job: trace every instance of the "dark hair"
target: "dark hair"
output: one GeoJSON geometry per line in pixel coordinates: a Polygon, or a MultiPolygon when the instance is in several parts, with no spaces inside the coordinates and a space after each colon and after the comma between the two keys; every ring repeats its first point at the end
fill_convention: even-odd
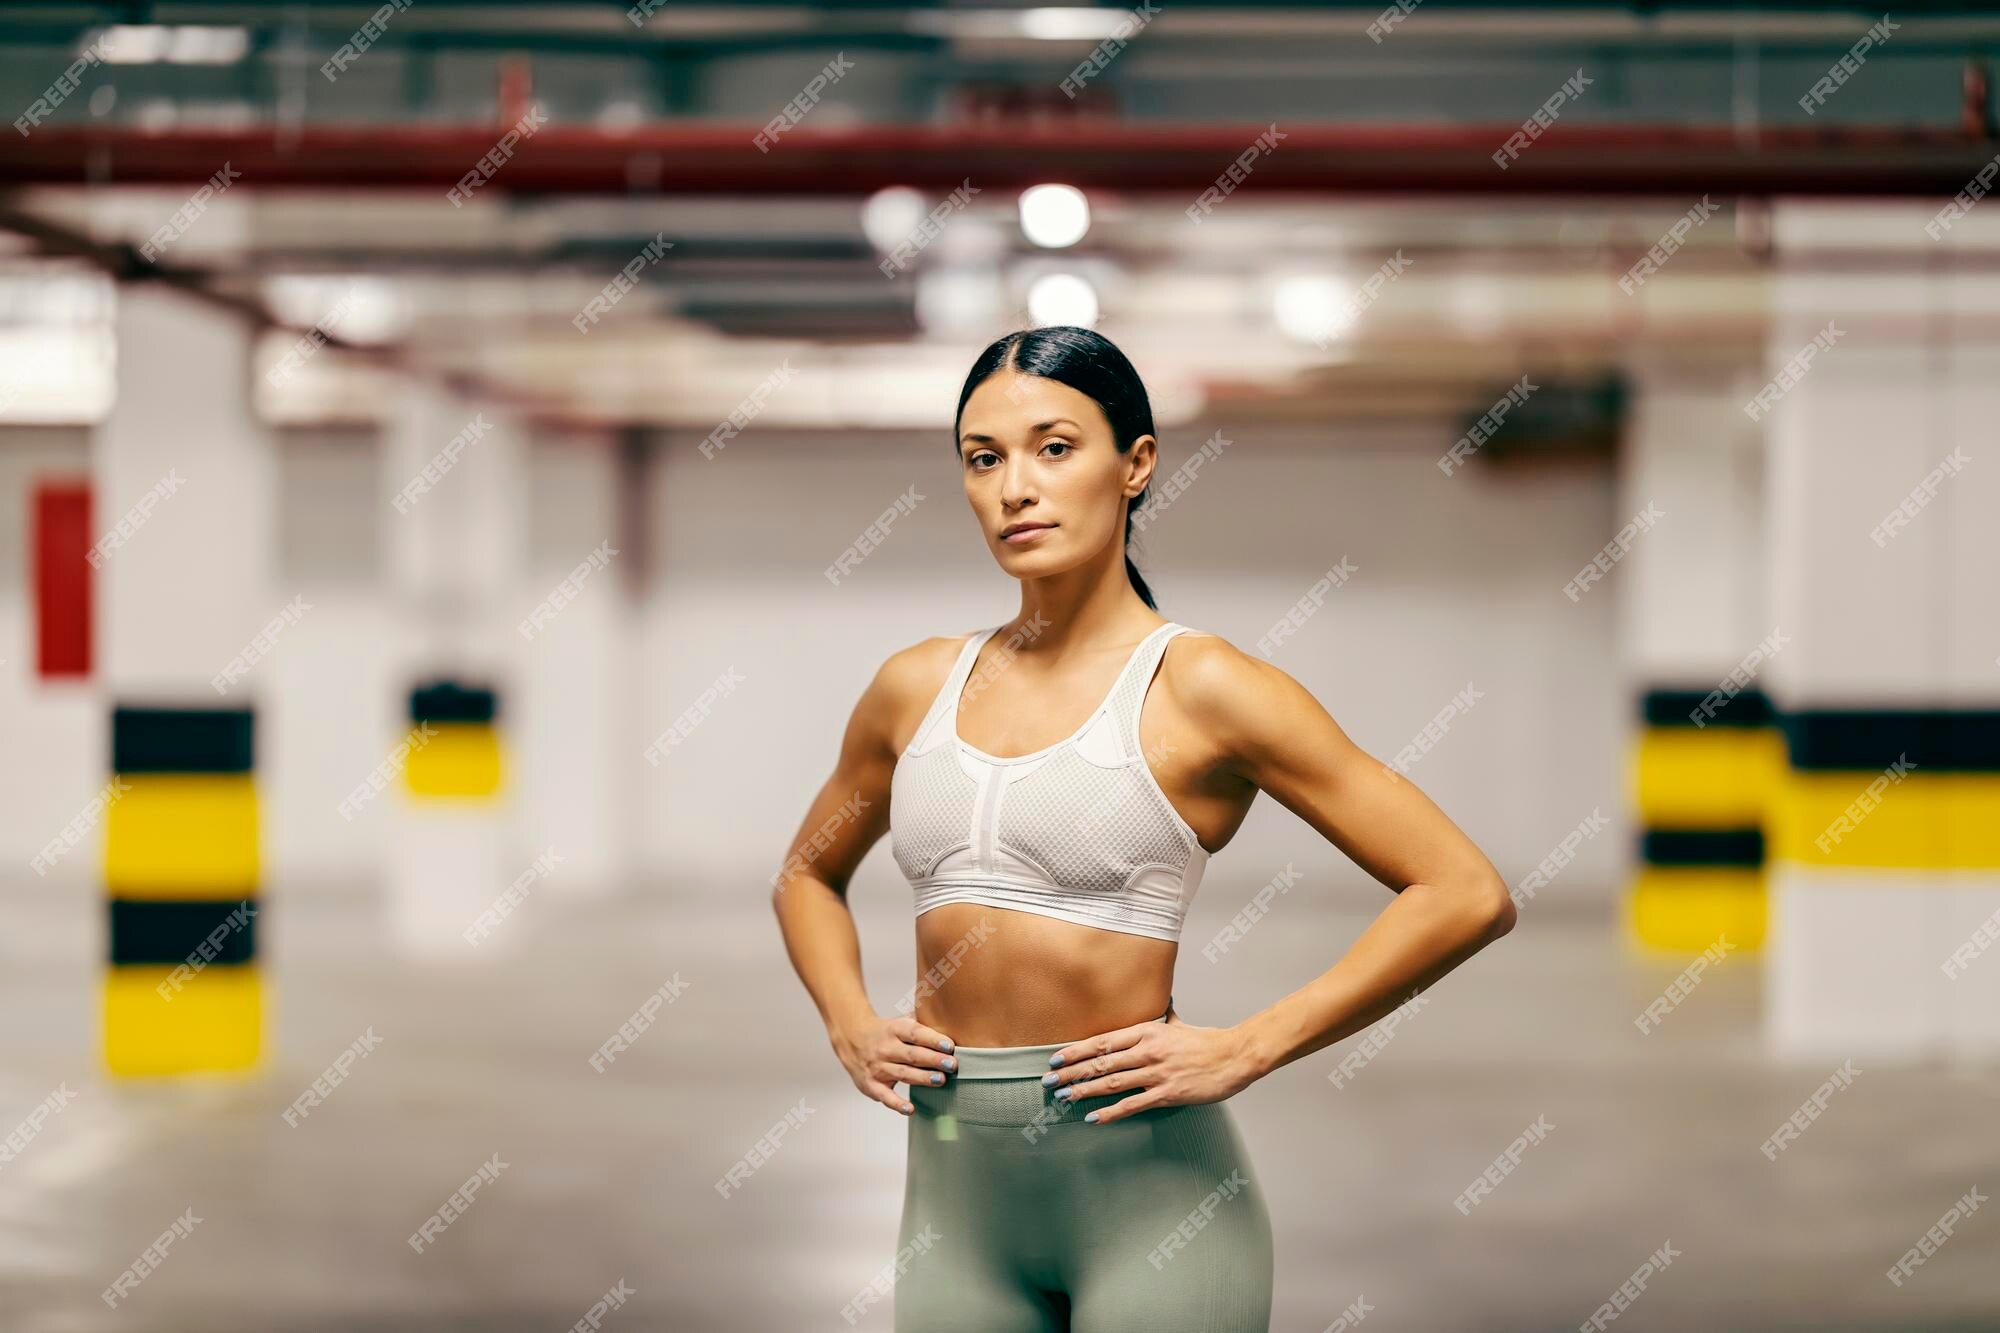
{"type": "MultiPolygon", "coordinates": [[[[964,380],[953,425],[953,451],[959,453],[958,428],[967,400],[980,384],[1002,369],[1061,382],[1097,402],[1110,424],[1117,452],[1127,453],[1139,437],[1154,433],[1153,417],[1145,387],[1133,365],[1114,344],[1093,330],[1076,326],[1058,325],[1018,330],[995,341],[982,351],[964,380]]],[[[1150,609],[1158,610],[1151,591],[1132,560],[1129,549],[1135,511],[1146,502],[1150,492],[1150,479],[1146,488],[1128,501],[1124,531],[1126,546],[1125,567],[1132,586],[1150,609]]]]}

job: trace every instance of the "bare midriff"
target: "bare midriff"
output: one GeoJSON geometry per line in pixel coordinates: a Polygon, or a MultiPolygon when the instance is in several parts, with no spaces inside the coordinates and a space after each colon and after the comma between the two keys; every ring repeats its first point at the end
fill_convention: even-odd
{"type": "Polygon", "coordinates": [[[1065,1043],[1161,1017],[1168,1010],[1177,942],[1078,924],[1038,914],[971,903],[945,903],[916,917],[917,985],[914,1016],[961,1046],[992,1047],[1065,1043]]]}

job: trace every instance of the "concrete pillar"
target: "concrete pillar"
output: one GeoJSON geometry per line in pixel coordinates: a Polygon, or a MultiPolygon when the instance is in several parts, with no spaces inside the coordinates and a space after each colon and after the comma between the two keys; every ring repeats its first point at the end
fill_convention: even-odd
{"type": "Polygon", "coordinates": [[[100,537],[90,556],[100,585],[97,629],[111,714],[112,770],[104,822],[111,964],[103,996],[105,1062],[116,1075],[154,1075],[248,1068],[261,1056],[262,1001],[256,956],[260,878],[260,820],[254,771],[257,677],[253,667],[287,610],[267,581],[273,562],[273,464],[269,444],[250,410],[251,329],[235,317],[143,283],[117,293],[117,400],[96,433],[93,466],[100,537]]]}
{"type": "Polygon", "coordinates": [[[1627,553],[1620,633],[1627,675],[1637,696],[1627,795],[1641,833],[1626,914],[1630,937],[1644,948],[1697,954],[1724,940],[1731,950],[1755,951],[1765,936],[1764,813],[1781,748],[1761,684],[1762,667],[1783,648],[1783,634],[1769,614],[1763,550],[1761,429],[1741,410],[1751,385],[1729,370],[1643,366],[1628,373],[1633,390],[1619,463],[1620,514],[1656,509],[1662,516],[1627,553]]]}
{"type": "Polygon", "coordinates": [[[535,858],[517,856],[507,817],[512,782],[507,744],[507,683],[514,654],[509,609],[521,572],[525,539],[524,440],[519,423],[490,403],[474,403],[429,382],[412,382],[384,436],[388,563],[395,597],[415,648],[408,669],[407,731],[385,739],[385,758],[375,777],[395,785],[385,893],[392,940],[408,955],[454,960],[504,955],[521,944],[520,922],[506,920],[543,871],[521,878],[535,858]]]}
{"type": "Polygon", "coordinates": [[[1956,259],[1975,245],[1993,246],[2000,215],[1976,213],[1937,237],[1926,233],[1934,204],[1779,206],[1774,217],[1778,264],[1769,356],[1770,516],[1777,618],[1796,639],[1772,666],[1789,757],[1773,821],[1774,888],[1767,1033],[1776,1051],[1813,1060],[2000,1056],[2000,875],[2000,523],[2000,462],[1991,424],[2000,417],[2000,358],[1990,343],[1997,284],[1985,269],[1956,259]],[[1822,250],[1882,254],[1880,272],[1827,261],[1822,250]]]}
{"type": "Polygon", "coordinates": [[[522,835],[544,854],[559,857],[561,873],[547,885],[550,896],[599,896],[614,888],[631,865],[629,798],[642,773],[641,750],[648,742],[633,701],[632,658],[638,599],[637,501],[642,495],[643,443],[547,431],[535,440],[529,461],[534,507],[525,584],[515,592],[519,706],[515,711],[522,835]]]}

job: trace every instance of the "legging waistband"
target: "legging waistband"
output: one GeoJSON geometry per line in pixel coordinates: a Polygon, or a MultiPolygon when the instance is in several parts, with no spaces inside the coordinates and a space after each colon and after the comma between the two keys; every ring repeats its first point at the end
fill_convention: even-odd
{"type": "MultiPolygon", "coordinates": [[[[1039,1078],[1051,1071],[1050,1056],[1085,1037],[1078,1037],[1069,1041],[1025,1046],[985,1047],[955,1046],[951,1053],[958,1061],[958,1069],[948,1077],[955,1081],[988,1079],[1039,1078]]],[[[1171,996],[1166,1011],[1156,1021],[1164,1022],[1173,1013],[1171,996]]]]}

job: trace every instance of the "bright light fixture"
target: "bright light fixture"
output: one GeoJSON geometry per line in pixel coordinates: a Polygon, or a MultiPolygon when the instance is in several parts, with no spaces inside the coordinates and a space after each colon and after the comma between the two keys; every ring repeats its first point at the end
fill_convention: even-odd
{"type": "Polygon", "coordinates": [[[103,30],[95,39],[85,42],[83,50],[95,48],[100,59],[109,64],[233,64],[247,55],[249,41],[247,29],[237,26],[169,25],[113,25],[103,30]]]}
{"type": "Polygon", "coordinates": [[[1278,328],[1288,337],[1300,342],[1321,344],[1350,332],[1356,317],[1354,292],[1350,286],[1327,274],[1291,275],[1279,280],[1274,293],[1273,312],[1278,328]]]}
{"type": "Polygon", "coordinates": [[[1024,234],[1032,243],[1045,248],[1061,248],[1073,245],[1085,235],[1090,225],[1090,212],[1087,198],[1073,186],[1060,184],[1041,184],[1024,191],[1019,198],[1020,223],[1024,234]]]}
{"type": "Polygon", "coordinates": [[[1037,278],[1031,286],[1028,296],[1028,307],[1031,320],[1037,326],[1066,325],[1089,327],[1095,324],[1099,315],[1099,301],[1094,287],[1083,277],[1070,273],[1050,273],[1037,278]]]}

